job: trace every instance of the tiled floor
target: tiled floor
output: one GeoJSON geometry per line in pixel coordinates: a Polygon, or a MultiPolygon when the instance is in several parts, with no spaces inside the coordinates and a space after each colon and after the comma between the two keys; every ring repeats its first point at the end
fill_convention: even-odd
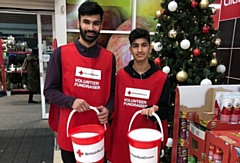
{"type": "Polygon", "coordinates": [[[25,129],[14,129],[0,130],[0,162],[3,163],[41,163],[51,163],[53,162],[54,152],[54,136],[53,131],[48,128],[29,128],[25,129]]]}
{"type": "MultiPolygon", "coordinates": [[[[42,115],[41,104],[31,104],[27,103],[28,98],[28,94],[15,94],[9,97],[7,96],[0,97],[0,130],[22,129],[41,128],[48,128],[48,121],[42,119],[42,115]]],[[[54,149],[54,163],[62,163],[61,159],[60,150],[58,150],[55,146],[54,149]]],[[[34,95],[34,100],[38,101],[42,100],[40,95],[34,95]]]]}

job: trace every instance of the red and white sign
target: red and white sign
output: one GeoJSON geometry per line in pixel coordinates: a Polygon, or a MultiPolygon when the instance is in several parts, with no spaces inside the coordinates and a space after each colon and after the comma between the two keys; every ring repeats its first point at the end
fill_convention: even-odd
{"type": "MultiPolygon", "coordinates": [[[[101,141],[94,144],[83,145],[74,143],[73,141],[72,145],[73,143],[74,153],[75,157],[78,162],[97,162],[103,159],[104,157],[104,139],[101,140],[101,141]]],[[[92,136],[91,134],[90,136],[92,136]]]]}
{"type": "Polygon", "coordinates": [[[76,68],[75,75],[75,76],[80,77],[92,79],[101,80],[101,70],[98,70],[87,68],[77,66],[76,68]]]}
{"type": "Polygon", "coordinates": [[[128,97],[132,97],[145,99],[149,99],[150,95],[150,90],[139,89],[135,88],[128,88],[128,86],[125,90],[125,96],[128,97]]]}
{"type": "Polygon", "coordinates": [[[220,9],[221,13],[220,16],[220,20],[224,20],[237,18],[240,17],[240,0],[222,0],[221,7],[221,11],[220,9]]]}

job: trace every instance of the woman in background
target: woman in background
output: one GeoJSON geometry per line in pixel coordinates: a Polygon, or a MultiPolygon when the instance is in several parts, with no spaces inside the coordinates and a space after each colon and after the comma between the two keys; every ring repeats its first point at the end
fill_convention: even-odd
{"type": "Polygon", "coordinates": [[[40,91],[40,82],[39,77],[40,79],[39,67],[38,50],[38,48],[33,48],[32,52],[28,57],[27,66],[28,78],[27,76],[28,81],[28,85],[29,95],[28,103],[38,103],[38,102],[33,100],[33,94],[35,93],[39,93],[40,91]]]}

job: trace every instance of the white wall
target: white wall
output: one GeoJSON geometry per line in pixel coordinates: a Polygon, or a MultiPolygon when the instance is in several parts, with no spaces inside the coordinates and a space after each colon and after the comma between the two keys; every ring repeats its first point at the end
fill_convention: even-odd
{"type": "Polygon", "coordinates": [[[55,0],[55,32],[58,45],[59,47],[59,45],[63,45],[67,43],[67,39],[66,24],[66,0],[55,0]]]}

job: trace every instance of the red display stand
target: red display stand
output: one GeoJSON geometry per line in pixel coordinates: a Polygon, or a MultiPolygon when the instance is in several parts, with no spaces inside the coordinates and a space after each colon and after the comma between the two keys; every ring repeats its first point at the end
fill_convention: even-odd
{"type": "Polygon", "coordinates": [[[232,152],[230,158],[230,163],[232,162],[236,163],[240,163],[240,144],[236,145],[234,145],[231,150],[232,152]]]}
{"type": "MultiPolygon", "coordinates": [[[[6,92],[6,77],[4,65],[3,51],[1,46],[0,49],[0,61],[1,71],[1,75],[2,79],[1,79],[4,91],[6,92]]],[[[2,41],[0,38],[0,44],[2,47],[2,41]]]]}
{"type": "MultiPolygon", "coordinates": [[[[2,77],[1,79],[3,87],[3,91],[6,92],[6,74],[8,73],[19,74],[22,75],[20,74],[25,74],[28,72],[26,71],[15,71],[7,72],[6,73],[4,64],[3,51],[1,46],[0,51],[0,59],[1,77],[2,77]]],[[[11,91],[16,93],[27,92],[29,91],[25,89],[12,89],[11,91]]],[[[10,53],[12,54],[13,53],[17,55],[23,55],[31,53],[29,52],[24,52],[18,51],[20,52],[8,52],[10,55],[10,53]]],[[[57,47],[57,39],[55,38],[52,43],[52,51],[56,49],[57,47]]],[[[2,41],[0,38],[0,45],[2,45],[2,41]]]]}
{"type": "MultiPolygon", "coordinates": [[[[205,154],[206,152],[206,158],[209,158],[209,149],[210,145],[215,146],[216,146],[222,150],[222,163],[239,163],[239,160],[240,158],[237,153],[236,147],[240,148],[239,147],[240,143],[240,136],[239,132],[240,130],[224,130],[222,131],[209,131],[207,134],[206,149],[205,154]]],[[[212,163],[207,159],[206,159],[205,163],[212,163]]]]}
{"type": "MultiPolygon", "coordinates": [[[[185,147],[190,151],[190,153],[197,157],[198,161],[205,162],[206,158],[206,142],[208,141],[207,132],[209,131],[226,130],[233,130],[240,129],[240,124],[229,124],[226,122],[222,122],[218,120],[213,120],[213,109],[214,111],[213,104],[215,103],[215,99],[212,94],[216,93],[211,89],[217,89],[221,90],[222,89],[232,91],[240,91],[240,85],[209,85],[207,86],[177,86],[176,91],[175,101],[174,120],[173,138],[172,151],[171,163],[175,163],[178,162],[178,146],[181,141],[180,146],[185,147]],[[180,138],[179,127],[180,129],[180,118],[184,118],[192,124],[198,124],[195,127],[190,125],[189,130],[188,139],[184,140],[180,138]],[[204,127],[207,131],[201,131],[196,129],[200,126],[204,127]],[[198,144],[195,146],[192,144],[198,144]]],[[[222,162],[225,163],[230,163],[228,162],[222,162]]]]}

